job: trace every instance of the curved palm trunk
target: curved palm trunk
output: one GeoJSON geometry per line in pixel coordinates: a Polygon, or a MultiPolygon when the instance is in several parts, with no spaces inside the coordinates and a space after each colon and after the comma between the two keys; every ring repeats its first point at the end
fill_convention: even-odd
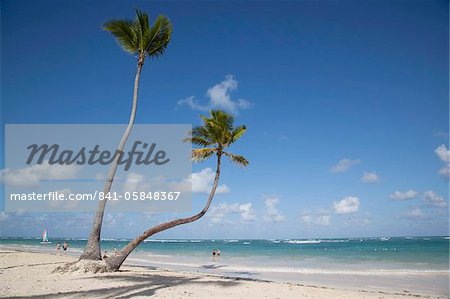
{"type": "Polygon", "coordinates": [[[197,214],[190,217],[181,218],[157,225],[147,230],[142,234],[129,243],[119,252],[114,256],[109,257],[105,259],[106,264],[109,266],[110,270],[115,271],[119,270],[119,269],[130,253],[141,243],[146,239],[155,234],[180,225],[190,223],[195,221],[203,217],[209,208],[213,198],[218,185],[220,174],[220,164],[221,154],[218,154],[217,159],[217,166],[215,178],[214,183],[209,196],[206,204],[202,211],[197,214]]]}
{"type": "MultiPolygon", "coordinates": [[[[139,55],[137,70],[135,78],[133,98],[131,114],[128,125],[121,139],[116,152],[116,156],[109,171],[108,176],[103,189],[104,195],[110,192],[121,155],[122,156],[124,147],[132,129],[135,119],[137,107],[139,82],[141,72],[144,62],[144,55],[139,55]]],[[[101,260],[100,237],[103,218],[107,200],[101,200],[99,203],[95,216],[93,225],[88,242],[84,251],[80,258],[81,259],[96,260],[101,260]]]]}

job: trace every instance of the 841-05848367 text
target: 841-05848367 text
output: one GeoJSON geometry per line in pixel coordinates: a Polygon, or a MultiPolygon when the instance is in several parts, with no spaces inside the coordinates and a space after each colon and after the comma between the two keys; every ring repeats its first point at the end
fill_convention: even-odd
{"type": "Polygon", "coordinates": [[[180,196],[181,192],[177,191],[173,191],[167,192],[163,191],[149,192],[139,192],[125,192],[121,194],[117,192],[112,192],[105,194],[103,192],[99,192],[99,200],[117,200],[121,199],[130,200],[155,200],[153,201],[162,200],[176,200],[180,196]]]}

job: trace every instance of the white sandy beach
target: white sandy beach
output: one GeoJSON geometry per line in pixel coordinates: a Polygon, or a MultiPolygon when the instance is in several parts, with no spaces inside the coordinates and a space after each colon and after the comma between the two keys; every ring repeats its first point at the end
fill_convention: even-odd
{"type": "Polygon", "coordinates": [[[138,267],[124,266],[120,272],[97,274],[76,273],[66,274],[55,274],[51,271],[63,263],[77,260],[72,256],[58,256],[46,253],[25,252],[8,249],[0,249],[0,291],[1,297],[10,298],[62,298],[143,298],[147,297],[162,298],[351,298],[447,298],[444,294],[419,294],[407,291],[399,292],[389,292],[360,289],[358,290],[335,287],[326,287],[319,285],[312,285],[249,280],[238,278],[215,276],[204,274],[138,267]]]}

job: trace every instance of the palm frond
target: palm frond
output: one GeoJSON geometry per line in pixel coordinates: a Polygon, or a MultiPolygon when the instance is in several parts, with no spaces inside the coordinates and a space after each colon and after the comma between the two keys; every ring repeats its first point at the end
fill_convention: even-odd
{"type": "Polygon", "coordinates": [[[133,29],[133,23],[128,20],[112,20],[107,22],[103,25],[103,29],[110,32],[114,36],[121,47],[127,52],[133,54],[137,53],[139,49],[138,40],[136,33],[133,29]]]}
{"type": "Polygon", "coordinates": [[[211,145],[211,143],[203,138],[195,136],[190,137],[186,138],[182,141],[186,142],[190,142],[195,145],[203,147],[206,147],[211,145]]]}
{"type": "Polygon", "coordinates": [[[196,127],[191,131],[193,137],[198,137],[203,139],[209,143],[207,144],[213,144],[217,143],[217,139],[215,135],[215,131],[213,130],[211,130],[211,128],[207,126],[198,126],[200,127],[196,127]]]}
{"type": "Polygon", "coordinates": [[[162,55],[167,47],[170,41],[173,29],[173,27],[169,19],[165,16],[159,15],[157,18],[150,31],[147,43],[145,46],[145,51],[149,57],[158,57],[162,55]]]}
{"type": "Polygon", "coordinates": [[[133,26],[139,38],[139,48],[140,52],[145,53],[145,51],[148,41],[150,29],[149,20],[148,14],[139,10],[136,10],[136,16],[133,22],[133,26]]]}
{"type": "Polygon", "coordinates": [[[231,137],[230,144],[234,143],[235,142],[240,138],[242,137],[242,136],[246,131],[246,126],[244,125],[234,128],[233,131],[231,133],[231,137]]]}
{"type": "Polygon", "coordinates": [[[136,15],[134,20],[112,20],[105,23],[103,29],[112,33],[116,38],[121,47],[126,51],[132,54],[140,54],[147,55],[150,57],[160,57],[165,51],[171,38],[173,27],[169,19],[163,15],[158,16],[152,27],[150,23],[148,14],[140,10],[136,10],[136,15]]]}
{"type": "Polygon", "coordinates": [[[205,160],[212,156],[216,151],[216,149],[214,148],[202,148],[198,149],[193,149],[192,152],[192,160],[200,162],[205,160]]]}
{"type": "Polygon", "coordinates": [[[202,120],[203,120],[204,124],[203,126],[208,133],[210,139],[219,144],[223,146],[228,146],[231,136],[231,132],[233,125],[233,117],[225,112],[217,110],[210,111],[210,117],[205,116],[201,116],[202,120]]]}
{"type": "Polygon", "coordinates": [[[233,127],[233,117],[225,112],[217,110],[210,111],[210,116],[200,116],[203,122],[203,126],[194,127],[189,133],[191,135],[183,140],[190,142],[195,145],[201,147],[198,149],[193,149],[193,159],[198,161],[208,159],[213,153],[217,153],[219,156],[223,154],[227,156],[232,162],[242,166],[247,166],[249,163],[243,156],[235,155],[224,150],[236,141],[242,137],[246,130],[246,126],[233,127]]]}
{"type": "Polygon", "coordinates": [[[220,110],[214,110],[210,111],[211,118],[209,118],[209,121],[215,126],[223,129],[224,130],[231,131],[233,127],[234,117],[231,115],[227,113],[220,110]]]}
{"type": "Polygon", "coordinates": [[[248,160],[246,160],[243,156],[239,155],[232,154],[228,152],[224,152],[225,155],[234,163],[240,166],[244,167],[248,165],[249,164],[248,160]]]}

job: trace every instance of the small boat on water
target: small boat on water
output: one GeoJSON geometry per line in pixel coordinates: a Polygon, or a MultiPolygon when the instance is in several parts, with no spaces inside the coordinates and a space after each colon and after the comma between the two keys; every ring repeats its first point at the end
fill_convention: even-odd
{"type": "Polygon", "coordinates": [[[48,241],[48,233],[47,229],[44,229],[42,236],[42,242],[39,243],[44,244],[49,244],[52,243],[48,241]]]}

